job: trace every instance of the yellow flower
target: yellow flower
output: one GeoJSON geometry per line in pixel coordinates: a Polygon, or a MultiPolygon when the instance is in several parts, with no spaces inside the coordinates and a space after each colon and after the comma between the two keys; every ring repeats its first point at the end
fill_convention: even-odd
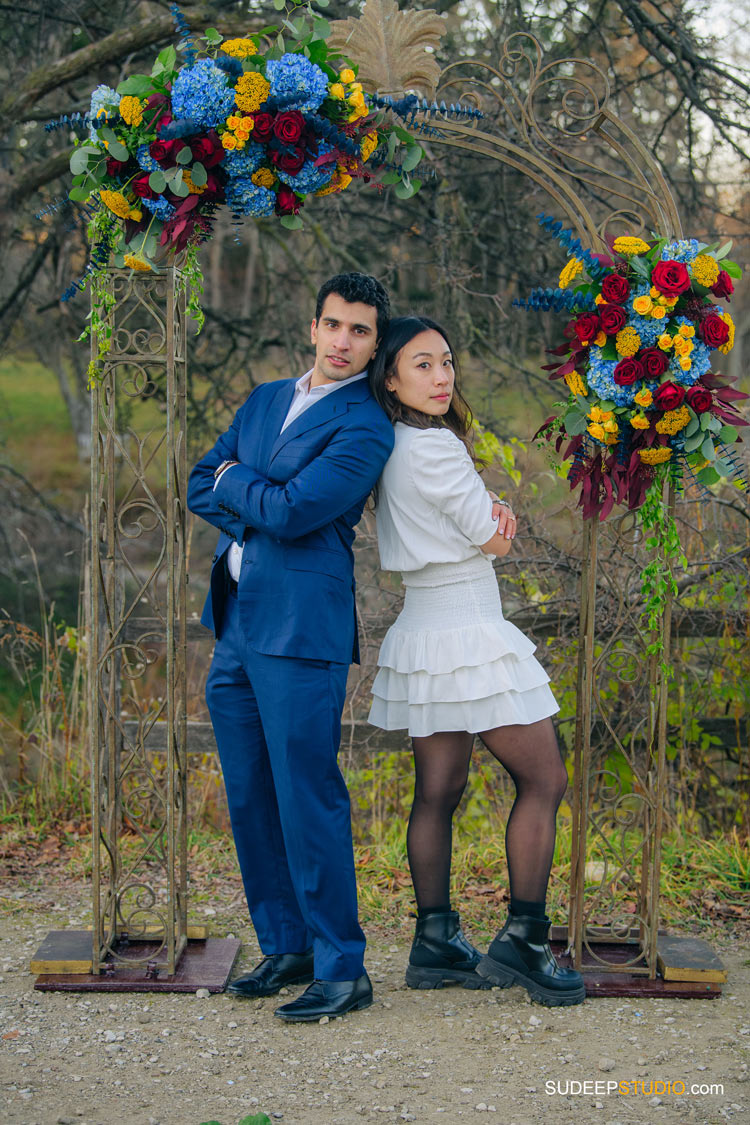
{"type": "Polygon", "coordinates": [[[599,330],[593,342],[595,346],[604,347],[607,341],[607,335],[603,330],[599,330]]]}
{"type": "Polygon", "coordinates": [[[616,435],[618,432],[618,423],[614,419],[610,419],[602,425],[604,429],[607,434],[612,434],[616,435]]]}
{"type": "Polygon", "coordinates": [[[603,441],[605,437],[605,432],[603,427],[597,423],[592,423],[587,427],[589,434],[595,438],[603,441]]]}
{"type": "Polygon", "coordinates": [[[339,76],[340,82],[348,84],[354,82],[356,77],[354,71],[350,68],[345,68],[340,72],[339,76]]]}
{"type": "Polygon", "coordinates": [[[252,40],[245,38],[236,38],[229,40],[225,40],[221,45],[222,52],[233,57],[241,59],[245,59],[254,55],[258,52],[255,44],[252,40]]]}
{"type": "Polygon", "coordinates": [[[665,412],[663,416],[656,424],[656,432],[672,435],[676,434],[686,426],[690,420],[691,414],[687,406],[683,405],[677,409],[665,412]]]}
{"type": "Polygon", "coordinates": [[[131,211],[130,205],[124,196],[120,192],[103,189],[99,192],[101,200],[109,210],[119,217],[126,219],[130,217],[131,211]]]}
{"type": "Polygon", "coordinates": [[[658,345],[661,350],[668,351],[673,347],[673,337],[667,333],[663,333],[658,339],[658,345]]]}
{"type": "Polygon", "coordinates": [[[127,218],[139,222],[142,217],[142,210],[138,207],[131,209],[128,213],[127,218]]]}
{"type": "Polygon", "coordinates": [[[734,345],[735,335],[735,324],[729,312],[722,309],[717,309],[718,315],[728,324],[729,330],[729,336],[726,342],[717,349],[722,353],[727,355],[734,345]]]}
{"type": "Polygon", "coordinates": [[[137,271],[151,271],[153,266],[144,258],[138,255],[130,254],[124,254],[124,262],[127,267],[137,271]]]}
{"type": "Polygon", "coordinates": [[[694,337],[695,333],[695,328],[693,325],[685,324],[681,324],[678,329],[678,333],[682,336],[688,338],[694,337]]]}
{"type": "Polygon", "coordinates": [[[602,423],[612,419],[612,412],[603,410],[598,406],[593,406],[588,416],[594,423],[602,423]]]}
{"type": "Polygon", "coordinates": [[[653,304],[652,298],[646,294],[635,298],[632,303],[633,310],[640,315],[646,315],[652,310],[653,304]]]}
{"type": "Polygon", "coordinates": [[[331,180],[325,185],[314,193],[317,196],[323,196],[340,192],[346,189],[352,181],[352,177],[343,165],[339,164],[331,180]]]}
{"type": "Polygon", "coordinates": [[[621,355],[627,357],[634,356],[641,346],[641,339],[636,329],[630,326],[626,326],[617,333],[615,340],[617,352],[621,355]]]}
{"type": "Polygon", "coordinates": [[[665,308],[661,304],[657,304],[652,307],[651,311],[651,315],[653,319],[660,320],[665,318],[666,312],[665,308]]]}
{"type": "Polygon", "coordinates": [[[229,151],[235,150],[238,146],[237,138],[232,133],[225,133],[222,137],[222,143],[224,148],[229,151]]]}
{"type": "Polygon", "coordinates": [[[718,279],[720,266],[712,256],[705,254],[699,254],[694,260],[690,267],[690,272],[692,277],[698,284],[707,288],[711,288],[718,279]]]}
{"type": "Polygon", "coordinates": [[[650,424],[649,419],[642,413],[640,412],[630,417],[630,423],[633,428],[641,430],[649,428],[650,424]]]}
{"type": "Polygon", "coordinates": [[[559,282],[559,289],[565,289],[579,274],[583,273],[584,265],[583,261],[575,257],[571,257],[568,261],[560,273],[559,282]]]}
{"type": "Polygon", "coordinates": [[[614,244],[614,249],[616,253],[623,254],[628,256],[641,254],[647,252],[650,248],[647,242],[638,237],[622,236],[615,239],[614,244]]]}
{"type": "Polygon", "coordinates": [[[362,141],[361,148],[362,161],[366,162],[378,146],[378,137],[377,132],[374,130],[365,135],[362,141]]]}
{"type": "Polygon", "coordinates": [[[569,389],[574,395],[585,396],[587,393],[587,387],[580,373],[575,370],[564,375],[564,379],[569,389]]]}
{"type": "Polygon", "coordinates": [[[335,99],[342,100],[346,98],[346,93],[342,84],[340,83],[333,83],[329,89],[329,95],[335,99]]]}
{"type": "Polygon", "coordinates": [[[673,296],[671,297],[663,297],[660,303],[662,303],[669,309],[673,309],[679,300],[679,296],[673,296]]]}
{"type": "Polygon", "coordinates": [[[183,181],[188,188],[190,194],[201,194],[206,190],[205,185],[201,186],[194,184],[189,169],[183,169],[182,176],[183,181]]]}
{"type": "Polygon", "coordinates": [[[233,114],[227,118],[226,123],[227,128],[233,131],[236,130],[243,120],[241,116],[233,114]]]}
{"type": "Polygon", "coordinates": [[[688,356],[682,356],[679,360],[679,365],[683,371],[689,371],[692,365],[692,359],[688,356]]]}
{"type": "Polygon", "coordinates": [[[651,405],[653,401],[653,395],[650,389],[644,387],[634,396],[634,400],[640,407],[647,407],[651,405]]]}
{"type": "Polygon", "coordinates": [[[248,113],[256,112],[267,99],[270,92],[270,84],[263,76],[256,72],[249,72],[239,77],[235,86],[235,103],[238,108],[248,113]]]}
{"type": "Polygon", "coordinates": [[[120,99],[119,108],[120,115],[125,123],[131,126],[137,126],[141,124],[143,120],[142,103],[137,97],[125,95],[120,99]]]}
{"type": "Polygon", "coordinates": [[[251,177],[251,181],[257,186],[261,186],[269,188],[274,184],[276,178],[273,172],[268,167],[260,167],[251,177]]]}
{"type": "Polygon", "coordinates": [[[352,94],[347,98],[347,102],[352,106],[358,109],[366,108],[366,105],[363,92],[361,90],[352,94]]]}
{"type": "Polygon", "coordinates": [[[674,338],[673,345],[675,354],[682,356],[687,355],[692,351],[693,347],[692,341],[683,336],[678,335],[674,338]]]}
{"type": "Polygon", "coordinates": [[[642,449],[638,451],[641,461],[646,464],[654,465],[666,462],[672,457],[672,449],[668,447],[655,447],[648,449],[642,449]]]}
{"type": "Polygon", "coordinates": [[[601,294],[597,294],[594,299],[595,304],[598,305],[606,304],[607,302],[605,297],[601,294]]]}
{"type": "Polygon", "coordinates": [[[244,126],[237,129],[235,133],[237,140],[243,142],[243,144],[249,140],[252,129],[249,127],[244,126]]]}

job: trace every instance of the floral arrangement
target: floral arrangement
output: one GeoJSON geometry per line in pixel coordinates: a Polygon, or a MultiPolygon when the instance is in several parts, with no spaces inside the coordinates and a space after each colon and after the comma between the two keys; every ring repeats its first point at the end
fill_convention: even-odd
{"type": "Polygon", "coordinates": [[[103,216],[97,228],[117,266],[150,271],[159,249],[175,253],[208,238],[217,208],[227,206],[239,222],[246,217],[278,216],[282,225],[293,229],[303,225],[299,213],[309,198],[343,192],[355,180],[369,181],[384,169],[391,183],[395,170],[402,198],[418,189],[419,182],[407,176],[421,159],[422,150],[405,129],[384,120],[387,112],[373,109],[356,78],[355,68],[326,49],[327,21],[292,0],[282,29],[270,28],[243,38],[225,39],[214,29],[206,30],[199,49],[182,12],[172,6],[184,58],[180,66],[173,45],[160,52],[150,75],[133,73],[115,89],[100,84],[92,93],[89,113],[76,122],[89,130],[71,154],[72,200],[92,203],[103,216]],[[393,163],[397,146],[403,146],[400,163],[393,163]]]}
{"type": "Polygon", "coordinates": [[[566,462],[573,458],[566,474],[572,488],[581,487],[579,503],[585,517],[607,518],[616,503],[640,510],[651,488],[658,489],[667,473],[679,488],[686,477],[706,487],[728,477],[746,488],[740,465],[731,446],[740,439],[738,427],[748,425],[733,405],[748,396],[732,387],[731,380],[712,371],[715,351],[725,356],[732,348],[735,330],[731,315],[714,301],[729,300],[741,269],[726,257],[732,245],[707,246],[694,239],[673,240],[625,236],[614,239],[608,255],[589,252],[558,221],[541,214],[540,224],[558,238],[569,254],[556,290],[536,290],[525,303],[526,307],[564,309],[572,315],[564,331],[565,342],[551,352],[561,359],[545,368],[553,380],[562,380],[570,394],[538,432],[554,443],[566,462]]]}

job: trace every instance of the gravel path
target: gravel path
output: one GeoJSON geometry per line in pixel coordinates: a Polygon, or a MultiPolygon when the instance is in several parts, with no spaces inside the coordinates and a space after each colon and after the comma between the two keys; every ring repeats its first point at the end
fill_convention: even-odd
{"type": "MultiPolygon", "coordinates": [[[[727,932],[711,939],[731,974],[721,999],[697,1001],[599,999],[571,1009],[548,1009],[531,1004],[522,990],[413,992],[402,985],[408,945],[404,931],[371,935],[367,963],[377,994],[371,1009],[320,1025],[286,1026],[272,1016],[277,999],[248,1003],[224,996],[35,993],[27,962],[48,930],[85,925],[86,892],[41,882],[35,890],[11,882],[2,893],[0,929],[0,1116],[3,1125],[191,1125],[210,1120],[235,1125],[246,1115],[263,1112],[287,1125],[349,1125],[360,1121],[444,1123],[457,1119],[519,1125],[565,1122],[623,1125],[632,1122],[709,1125],[750,1120],[750,990],[748,950],[727,932]],[[719,1086],[712,1092],[680,1095],[650,1088],[660,1084],[719,1086]],[[645,1083],[646,1093],[607,1093],[607,1083],[645,1083]],[[600,1085],[569,1093],[585,1082],[600,1085]]],[[[253,965],[258,955],[249,927],[234,932],[245,942],[240,967],[253,965]]],[[[227,932],[218,918],[215,932],[227,932]]]]}

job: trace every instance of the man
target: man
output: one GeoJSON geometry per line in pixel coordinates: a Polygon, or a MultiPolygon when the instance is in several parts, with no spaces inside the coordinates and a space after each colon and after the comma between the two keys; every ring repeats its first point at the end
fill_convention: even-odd
{"type": "Polygon", "coordinates": [[[358,658],[352,546],[355,524],[393,446],[393,428],[371,395],[366,370],[389,319],[388,294],[374,278],[352,272],[331,278],[319,291],[311,332],[316,362],[303,377],[262,384],[254,389],[226,432],[192,472],[188,489],[188,507],[221,531],[202,622],[215,630],[217,642],[205,690],[223,771],[233,832],[249,907],[264,959],[250,974],[229,984],[231,993],[253,997],[271,995],[287,984],[314,981],[300,996],[274,1013],[287,1021],[314,1020],[369,1006],[373,992],[363,965],[365,939],[358,922],[349,797],[337,760],[348,666],[358,658]]]}

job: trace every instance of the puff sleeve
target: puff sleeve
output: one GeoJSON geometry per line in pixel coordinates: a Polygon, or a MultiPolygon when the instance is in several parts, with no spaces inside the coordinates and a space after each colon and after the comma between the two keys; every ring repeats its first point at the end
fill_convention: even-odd
{"type": "Polygon", "coordinates": [[[449,429],[426,429],[415,434],[409,448],[409,467],[415,489],[423,499],[449,518],[467,541],[478,547],[488,542],[497,530],[497,523],[492,517],[492,501],[464,445],[449,429]]]}

